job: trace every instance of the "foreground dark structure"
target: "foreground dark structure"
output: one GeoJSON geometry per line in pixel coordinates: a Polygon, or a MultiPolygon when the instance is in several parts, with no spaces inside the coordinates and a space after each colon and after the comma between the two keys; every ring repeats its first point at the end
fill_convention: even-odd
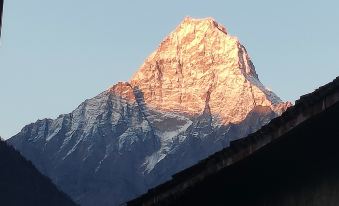
{"type": "Polygon", "coordinates": [[[5,142],[1,140],[0,141],[0,205],[9,206],[74,206],[76,205],[67,195],[62,192],[54,185],[50,179],[43,175],[35,168],[31,162],[26,160],[23,156],[12,147],[5,142]]]}
{"type": "Polygon", "coordinates": [[[1,36],[2,21],[3,9],[4,0],[0,0],[0,38],[1,36]]]}
{"type": "Polygon", "coordinates": [[[213,155],[194,166],[175,175],[172,180],[151,190],[146,194],[127,203],[127,205],[219,205],[242,206],[328,206],[339,205],[339,77],[337,79],[313,92],[300,98],[294,107],[289,108],[283,115],[273,120],[257,132],[252,134],[245,138],[232,142],[231,146],[213,155]]]}

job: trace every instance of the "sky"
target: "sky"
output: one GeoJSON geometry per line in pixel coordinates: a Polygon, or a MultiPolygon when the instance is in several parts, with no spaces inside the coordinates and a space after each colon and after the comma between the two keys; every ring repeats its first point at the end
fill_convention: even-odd
{"type": "Polygon", "coordinates": [[[3,28],[0,50],[0,136],[6,139],[18,133],[25,125],[44,118],[55,118],[60,114],[68,113],[75,109],[81,102],[98,94],[119,81],[127,81],[137,70],[144,60],[175,27],[187,16],[197,18],[212,17],[225,26],[230,34],[238,37],[240,41],[247,49],[262,83],[273,91],[285,101],[294,101],[304,94],[311,92],[318,87],[329,82],[339,75],[339,29],[338,25],[339,15],[339,1],[297,1],[293,0],[277,1],[245,1],[210,0],[206,1],[192,0],[178,0],[164,1],[154,0],[134,1],[126,0],[122,1],[108,0],[95,1],[83,0],[60,0],[56,1],[36,0],[25,1],[19,0],[7,0],[4,5],[3,28]]]}

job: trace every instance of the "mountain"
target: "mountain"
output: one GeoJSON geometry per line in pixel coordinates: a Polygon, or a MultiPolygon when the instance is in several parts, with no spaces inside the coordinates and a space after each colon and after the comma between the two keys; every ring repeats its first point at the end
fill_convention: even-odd
{"type": "Polygon", "coordinates": [[[12,206],[43,206],[48,205],[53,206],[57,206],[61,205],[66,206],[75,206],[76,204],[65,194],[59,191],[56,186],[52,183],[50,179],[40,173],[32,164],[23,157],[11,146],[7,145],[4,141],[0,140],[0,193],[1,199],[0,201],[1,205],[12,206]]]}
{"type": "Polygon", "coordinates": [[[43,119],[26,126],[8,141],[27,158],[32,161],[41,172],[49,177],[65,192],[83,206],[96,205],[100,206],[115,205],[142,194],[152,187],[170,179],[171,175],[196,163],[200,160],[221,149],[228,146],[230,141],[240,138],[255,131],[275,117],[281,114],[291,104],[282,102],[277,96],[262,85],[246,50],[235,37],[230,36],[224,27],[211,18],[195,19],[186,17],[170,35],[163,40],[157,50],[150,55],[129,82],[119,82],[97,96],[82,103],[72,113],[61,115],[56,119],[43,119]]]}

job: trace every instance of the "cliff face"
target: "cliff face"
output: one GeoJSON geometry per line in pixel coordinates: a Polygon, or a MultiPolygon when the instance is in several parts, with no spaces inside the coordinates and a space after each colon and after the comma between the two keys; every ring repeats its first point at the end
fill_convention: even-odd
{"type": "Polygon", "coordinates": [[[147,58],[145,62],[131,80],[131,85],[140,89],[144,94],[144,99],[147,105],[158,110],[165,111],[178,111],[190,115],[201,115],[207,107],[213,117],[212,124],[220,124],[237,123],[245,119],[248,113],[256,106],[267,106],[274,109],[281,101],[274,93],[268,90],[260,83],[254,67],[245,49],[235,37],[229,35],[224,27],[211,18],[201,19],[198,20],[187,17],[168,37],[166,37],[157,50],[147,58]]]}
{"type": "Polygon", "coordinates": [[[8,141],[36,165],[38,169],[48,176],[68,194],[82,205],[115,205],[137,196],[154,186],[167,180],[175,173],[191,165],[213,153],[229,145],[230,141],[240,138],[256,130],[284,111],[290,104],[284,103],[273,93],[266,89],[260,82],[250,59],[245,49],[236,38],[227,34],[226,29],[212,19],[198,19],[186,18],[160,45],[158,49],[146,59],[144,63],[130,81],[116,84],[97,96],[82,103],[79,107],[69,114],[61,115],[55,120],[45,119],[29,125],[8,141]]]}

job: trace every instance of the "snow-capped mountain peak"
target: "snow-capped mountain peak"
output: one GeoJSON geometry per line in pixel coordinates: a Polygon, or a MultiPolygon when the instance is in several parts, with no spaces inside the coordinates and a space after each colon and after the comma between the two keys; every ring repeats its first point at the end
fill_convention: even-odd
{"type": "Polygon", "coordinates": [[[84,101],[73,112],[59,116],[56,120],[45,119],[26,126],[16,135],[8,141],[36,166],[41,172],[48,176],[65,192],[83,206],[97,205],[101,206],[116,205],[135,197],[150,188],[167,180],[175,173],[191,165],[213,153],[229,145],[230,141],[243,137],[258,129],[287,108],[290,103],[283,103],[278,96],[263,86],[259,79],[252,62],[245,48],[236,37],[231,36],[223,26],[211,18],[197,19],[186,17],[161,43],[157,49],[144,62],[129,82],[119,82],[95,97],[84,101]]]}
{"type": "Polygon", "coordinates": [[[245,48],[240,43],[237,38],[227,34],[225,27],[219,24],[213,18],[197,19],[186,17],[178,27],[167,37],[163,40],[157,50],[147,58],[145,62],[134,76],[130,82],[133,87],[137,87],[143,92],[145,101],[148,106],[161,111],[171,111],[175,110],[192,115],[200,115],[204,110],[207,103],[209,105],[212,115],[216,118],[214,122],[223,124],[241,122],[253,108],[258,105],[273,107],[281,102],[280,98],[263,86],[259,80],[252,62],[245,48]]]}

